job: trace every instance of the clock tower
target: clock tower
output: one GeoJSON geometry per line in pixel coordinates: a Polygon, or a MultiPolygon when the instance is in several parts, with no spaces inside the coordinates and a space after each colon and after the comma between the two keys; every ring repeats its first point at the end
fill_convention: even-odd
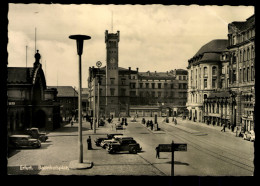
{"type": "Polygon", "coordinates": [[[120,32],[118,30],[117,33],[108,33],[108,30],[106,30],[105,33],[106,53],[106,115],[109,116],[113,115],[114,116],[118,116],[118,111],[119,113],[118,107],[119,103],[118,102],[118,81],[119,83],[118,74],[118,45],[120,36],[120,32]]]}

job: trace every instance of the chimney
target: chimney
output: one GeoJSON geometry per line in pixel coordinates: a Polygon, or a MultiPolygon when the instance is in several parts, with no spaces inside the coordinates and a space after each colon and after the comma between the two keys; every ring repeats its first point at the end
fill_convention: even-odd
{"type": "Polygon", "coordinates": [[[148,76],[150,76],[150,71],[147,71],[148,76]]]}
{"type": "Polygon", "coordinates": [[[131,67],[129,67],[129,71],[131,71],[131,67]]]}
{"type": "Polygon", "coordinates": [[[140,68],[136,68],[137,73],[139,69],[140,68]]]}

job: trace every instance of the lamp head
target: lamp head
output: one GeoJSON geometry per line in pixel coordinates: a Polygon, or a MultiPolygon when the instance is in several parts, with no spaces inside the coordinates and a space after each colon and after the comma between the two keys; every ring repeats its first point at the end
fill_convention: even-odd
{"type": "Polygon", "coordinates": [[[91,37],[86,35],[70,35],[69,38],[72,39],[76,40],[77,47],[77,51],[78,55],[82,55],[83,49],[83,44],[84,40],[88,40],[92,38],[91,37]]]}

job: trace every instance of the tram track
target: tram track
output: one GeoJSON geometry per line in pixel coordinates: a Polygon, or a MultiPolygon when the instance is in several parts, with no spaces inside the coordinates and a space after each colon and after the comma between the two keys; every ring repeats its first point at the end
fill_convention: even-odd
{"type": "MultiPolygon", "coordinates": [[[[174,131],[169,131],[165,130],[165,133],[171,136],[177,137],[178,138],[184,141],[189,143],[189,146],[193,147],[193,148],[205,153],[208,155],[213,157],[217,159],[228,163],[252,173],[254,172],[254,167],[248,164],[252,163],[247,158],[243,157],[233,154],[229,153],[227,150],[223,150],[223,148],[217,147],[216,148],[216,144],[214,144],[211,142],[206,143],[204,139],[204,141],[198,139],[198,137],[193,137],[191,134],[190,138],[184,137],[179,134],[178,135],[175,131],[174,134],[170,133],[174,131]],[[209,147],[206,147],[195,142],[197,142],[202,143],[207,145],[209,147]],[[239,161],[241,158],[245,160],[247,162],[243,162],[239,161]],[[236,159],[230,158],[230,155],[233,156],[236,156],[236,159]],[[217,150],[211,150],[212,148],[217,150]],[[238,158],[239,160],[235,160],[238,158]],[[229,155],[226,154],[231,154],[229,155]]],[[[180,128],[179,130],[183,132],[180,128]]]]}

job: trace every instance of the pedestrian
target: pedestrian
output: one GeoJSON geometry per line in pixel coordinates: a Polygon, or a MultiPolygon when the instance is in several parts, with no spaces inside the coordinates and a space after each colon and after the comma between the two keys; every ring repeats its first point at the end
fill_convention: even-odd
{"type": "Polygon", "coordinates": [[[225,133],[226,124],[224,122],[223,127],[221,131],[221,132],[224,131],[225,133]]]}
{"type": "Polygon", "coordinates": [[[160,159],[160,155],[159,152],[160,154],[159,147],[160,146],[158,146],[155,148],[156,152],[156,158],[160,159]]]}
{"type": "Polygon", "coordinates": [[[73,121],[71,119],[71,123],[70,121],[71,124],[71,128],[73,125],[73,121]]]}
{"type": "Polygon", "coordinates": [[[235,127],[233,123],[231,126],[232,133],[233,131],[234,133],[234,127],[235,127]]]}
{"type": "Polygon", "coordinates": [[[90,119],[90,125],[92,131],[93,125],[93,118],[90,119]]]}
{"type": "Polygon", "coordinates": [[[147,120],[146,125],[146,127],[148,127],[150,122],[148,121],[150,120],[147,120]]]}
{"type": "Polygon", "coordinates": [[[88,150],[92,150],[92,148],[91,137],[89,135],[89,138],[87,140],[88,150]]]}
{"type": "Polygon", "coordinates": [[[125,118],[124,120],[125,122],[126,127],[128,125],[127,122],[127,118],[125,118]]]}
{"type": "Polygon", "coordinates": [[[175,125],[177,125],[177,121],[176,117],[174,121],[175,125]]]}

